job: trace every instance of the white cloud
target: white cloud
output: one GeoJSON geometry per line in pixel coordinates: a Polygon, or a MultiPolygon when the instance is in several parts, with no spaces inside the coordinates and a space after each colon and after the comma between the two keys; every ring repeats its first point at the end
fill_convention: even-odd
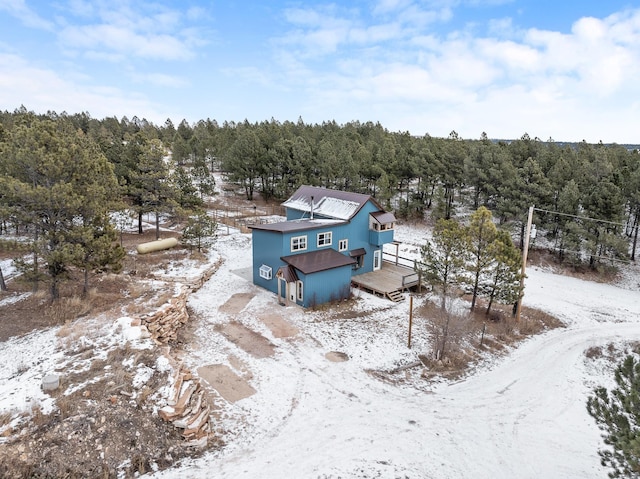
{"type": "Polygon", "coordinates": [[[164,60],[188,60],[195,57],[195,49],[206,43],[203,32],[192,25],[183,25],[183,19],[193,21],[205,15],[203,9],[189,9],[185,12],[170,9],[156,4],[120,2],[115,4],[108,3],[87,4],[81,0],[74,0],[70,6],[70,17],[60,20],[61,26],[59,40],[64,49],[70,52],[79,52],[86,51],[89,57],[99,57],[119,60],[128,57],[135,57],[164,60]],[[80,16],[82,21],[78,21],[72,16],[80,16]]]}
{"type": "Polygon", "coordinates": [[[46,30],[50,30],[53,25],[51,22],[43,18],[30,8],[26,4],[25,0],[0,0],[0,11],[5,11],[17,18],[27,27],[46,30]]]}
{"type": "MultiPolygon", "coordinates": [[[[483,130],[498,135],[520,136],[525,132],[544,138],[571,135],[560,139],[586,139],[634,138],[639,104],[631,103],[640,93],[640,10],[629,10],[602,19],[578,18],[569,34],[537,29],[519,30],[509,18],[490,23],[491,36],[473,37],[466,32],[416,34],[415,24],[404,20],[404,13],[418,7],[416,2],[387,0],[379,2],[375,10],[385,17],[383,22],[370,22],[350,11],[341,17],[337,11],[299,10],[290,18],[296,21],[292,43],[306,48],[289,48],[286,55],[280,50],[275,58],[288,60],[279,64],[283,69],[281,75],[292,91],[304,90],[308,109],[325,119],[343,116],[365,120],[380,120],[392,127],[395,123],[401,130],[428,131],[445,135],[452,129],[477,137],[483,130]],[[323,63],[309,60],[308,50],[329,54],[323,63]],[[337,66],[339,70],[327,71],[325,66],[337,66]]],[[[449,1],[420,10],[426,14],[452,7],[449,1]]]]}
{"type": "Polygon", "coordinates": [[[137,73],[135,72],[130,75],[133,81],[138,84],[146,84],[164,87],[177,88],[183,88],[189,85],[189,81],[182,77],[160,73],[149,72],[145,73],[137,73]]]}
{"type": "Polygon", "coordinates": [[[131,117],[135,115],[157,123],[170,116],[146,97],[135,92],[125,91],[105,85],[96,84],[88,85],[73,78],[66,78],[54,71],[33,65],[16,55],[0,53],[0,105],[12,105],[16,108],[23,104],[27,109],[42,113],[48,111],[67,112],[71,113],[87,111],[94,117],[98,118],[112,116],[120,117],[124,115],[131,117]]]}
{"type": "Polygon", "coordinates": [[[121,26],[105,24],[101,25],[73,26],[66,27],[60,34],[59,39],[66,49],[110,52],[115,52],[128,57],[139,57],[168,60],[187,60],[193,57],[194,53],[184,41],[171,35],[161,34],[141,34],[121,26]]]}

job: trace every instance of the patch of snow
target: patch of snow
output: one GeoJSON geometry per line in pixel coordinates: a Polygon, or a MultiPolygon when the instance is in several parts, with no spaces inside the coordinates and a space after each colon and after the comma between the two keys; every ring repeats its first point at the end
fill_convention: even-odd
{"type": "Polygon", "coordinates": [[[48,414],[54,410],[54,400],[42,390],[41,386],[43,377],[54,372],[63,356],[63,353],[57,350],[57,339],[56,335],[58,328],[35,332],[25,336],[12,338],[0,344],[0,412],[21,411],[30,411],[34,406],[41,406],[43,413],[48,414]]]}
{"type": "Polygon", "coordinates": [[[135,389],[139,389],[146,384],[153,375],[155,370],[145,365],[140,365],[136,370],[135,376],[133,377],[132,384],[135,389]]]}
{"type": "Polygon", "coordinates": [[[1,300],[0,301],[0,306],[4,306],[17,303],[18,302],[29,297],[31,293],[22,293],[20,294],[15,294],[7,297],[1,300]]]}

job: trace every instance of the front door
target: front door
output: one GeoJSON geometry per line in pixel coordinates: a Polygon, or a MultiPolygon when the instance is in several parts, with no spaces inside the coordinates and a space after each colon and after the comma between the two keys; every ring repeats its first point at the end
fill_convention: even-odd
{"type": "Polygon", "coordinates": [[[288,283],[288,290],[289,300],[294,303],[296,303],[296,283],[294,282],[290,282],[292,283],[288,283]]]}
{"type": "Polygon", "coordinates": [[[376,271],[380,269],[381,267],[381,250],[375,250],[373,256],[373,270],[376,271]]]}

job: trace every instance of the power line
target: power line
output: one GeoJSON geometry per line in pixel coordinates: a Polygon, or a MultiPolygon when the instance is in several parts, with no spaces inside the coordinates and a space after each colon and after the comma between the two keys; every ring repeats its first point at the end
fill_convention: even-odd
{"type": "MultiPolygon", "coordinates": [[[[587,256],[592,256],[599,261],[603,261],[618,262],[628,264],[633,264],[634,262],[630,260],[622,259],[615,258],[611,256],[595,255],[597,254],[589,255],[587,256]]],[[[554,251],[566,253],[571,253],[575,254],[582,259],[584,252],[580,251],[559,248],[558,247],[545,246],[542,248],[550,251],[554,251]]]]}
{"type": "Polygon", "coordinates": [[[536,211],[545,212],[557,215],[570,217],[580,219],[594,221],[614,225],[619,226],[626,227],[626,224],[622,223],[613,222],[584,216],[573,215],[573,214],[562,213],[555,211],[538,208],[532,208],[536,211]]]}

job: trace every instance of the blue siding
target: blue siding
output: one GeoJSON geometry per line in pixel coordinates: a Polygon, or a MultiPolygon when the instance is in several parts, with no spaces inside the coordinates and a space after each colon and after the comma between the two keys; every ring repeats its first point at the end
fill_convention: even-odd
{"type": "Polygon", "coordinates": [[[289,232],[282,234],[282,243],[280,256],[286,256],[297,253],[310,252],[331,248],[338,251],[338,242],[340,239],[349,238],[350,228],[351,224],[343,224],[341,225],[328,225],[310,230],[294,232],[289,232]],[[291,251],[291,238],[305,236],[307,237],[307,250],[291,251]],[[332,238],[331,245],[327,245],[318,247],[317,242],[318,234],[332,232],[332,238]]]}
{"type": "Polygon", "coordinates": [[[393,230],[380,231],[370,230],[369,235],[369,241],[372,245],[381,246],[384,244],[392,242],[394,233],[393,230]]]}
{"type": "Polygon", "coordinates": [[[344,299],[350,297],[351,269],[350,265],[344,267],[336,268],[307,275],[299,274],[300,279],[304,284],[304,294],[302,306],[307,307],[311,307],[332,301],[344,299]]]}
{"type": "Polygon", "coordinates": [[[353,271],[354,275],[362,274],[373,271],[373,251],[380,249],[380,245],[371,244],[369,234],[369,214],[380,210],[369,200],[359,212],[351,221],[349,225],[350,228],[349,233],[349,249],[352,250],[360,248],[364,248],[366,251],[362,267],[353,271]]]}
{"type": "MultiPolygon", "coordinates": [[[[362,248],[366,251],[361,268],[353,270],[351,266],[341,267],[306,275],[298,271],[299,280],[303,282],[303,297],[302,306],[308,307],[348,297],[350,293],[351,276],[373,271],[373,261],[374,251],[381,249],[383,244],[393,241],[393,230],[378,232],[369,230],[369,214],[380,210],[369,200],[348,224],[333,225],[329,224],[309,230],[286,233],[253,229],[252,233],[253,263],[253,283],[278,294],[278,281],[275,276],[279,268],[286,264],[279,258],[293,254],[316,251],[320,249],[331,248],[338,251],[340,240],[348,239],[348,249],[341,254],[349,255],[350,251],[362,248]],[[305,250],[291,251],[291,237],[307,236],[307,246],[305,250]],[[326,232],[332,232],[332,245],[317,247],[317,234],[326,232]],[[272,268],[272,278],[268,280],[260,277],[259,271],[262,264],[272,268]]],[[[287,208],[287,220],[308,218],[308,213],[287,208]]]]}
{"type": "Polygon", "coordinates": [[[277,283],[276,274],[279,268],[285,264],[280,258],[282,255],[280,252],[282,248],[282,235],[279,233],[257,230],[252,230],[253,276],[253,283],[277,294],[277,283]],[[268,280],[261,278],[259,272],[260,268],[263,264],[272,268],[272,278],[268,280]]]}

